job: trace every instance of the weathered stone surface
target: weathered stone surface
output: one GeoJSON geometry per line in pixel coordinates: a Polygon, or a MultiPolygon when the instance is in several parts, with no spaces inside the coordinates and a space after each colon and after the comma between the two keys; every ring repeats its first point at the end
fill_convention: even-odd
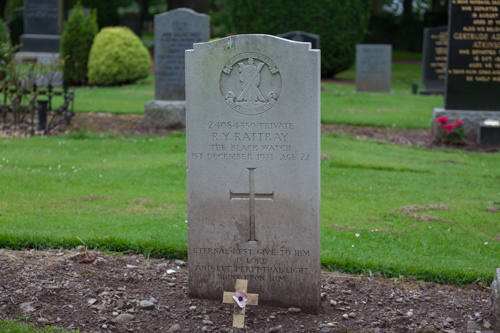
{"type": "Polygon", "coordinates": [[[188,221],[189,293],[193,297],[220,298],[223,292],[233,290],[236,279],[248,279],[248,293],[259,293],[259,301],[273,301],[310,312],[318,310],[320,299],[320,232],[319,228],[320,204],[320,51],[310,49],[310,44],[291,41],[268,35],[239,35],[206,43],[194,44],[194,50],[186,51],[186,104],[188,221]]]}
{"type": "Polygon", "coordinates": [[[500,333],[500,268],[497,268],[495,276],[493,281],[491,285],[491,292],[492,310],[492,314],[494,322],[494,332],[496,333],[500,333]]]}
{"type": "Polygon", "coordinates": [[[390,92],[391,74],[392,45],[380,44],[358,44],[356,47],[356,92],[390,92]]]}
{"type": "Polygon", "coordinates": [[[421,94],[443,94],[445,82],[447,51],[448,37],[447,26],[439,26],[441,27],[424,28],[423,47],[422,72],[422,83],[426,86],[426,90],[421,91],[421,94]]]}
{"type": "Polygon", "coordinates": [[[185,101],[167,101],[153,100],[155,101],[150,101],[145,104],[145,110],[144,121],[146,126],[150,128],[170,128],[185,127],[186,121],[185,101]]]}
{"type": "Polygon", "coordinates": [[[172,10],[162,14],[156,15],[154,19],[155,33],[154,47],[155,51],[155,100],[185,100],[185,50],[193,48],[193,43],[207,42],[209,40],[210,22],[210,16],[198,13],[190,9],[181,8],[172,10]]]}
{"type": "Polygon", "coordinates": [[[115,318],[111,321],[113,322],[118,323],[123,323],[128,322],[134,320],[135,317],[132,315],[127,313],[124,313],[120,314],[115,318]]]}

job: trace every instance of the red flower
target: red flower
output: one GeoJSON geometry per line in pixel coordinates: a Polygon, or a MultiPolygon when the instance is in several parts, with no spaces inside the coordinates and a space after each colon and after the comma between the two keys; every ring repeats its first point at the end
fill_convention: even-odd
{"type": "Polygon", "coordinates": [[[448,121],[447,117],[443,116],[439,118],[438,118],[437,122],[442,125],[444,125],[449,122],[448,121]]]}
{"type": "Polygon", "coordinates": [[[461,120],[457,119],[454,124],[454,125],[459,126],[463,125],[463,122],[461,120]]]}
{"type": "Polygon", "coordinates": [[[444,125],[443,127],[447,132],[451,132],[456,126],[453,124],[447,124],[449,125],[444,125]]]}

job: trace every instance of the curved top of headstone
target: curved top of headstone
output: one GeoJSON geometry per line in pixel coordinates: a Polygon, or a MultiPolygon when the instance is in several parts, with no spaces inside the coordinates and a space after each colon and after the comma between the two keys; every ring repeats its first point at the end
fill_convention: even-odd
{"type": "Polygon", "coordinates": [[[202,13],[199,13],[189,8],[177,8],[160,14],[156,14],[155,17],[159,17],[159,18],[170,15],[175,14],[187,14],[210,18],[210,16],[206,14],[202,13]]]}
{"type": "Polygon", "coordinates": [[[218,39],[204,43],[194,43],[193,48],[196,52],[196,49],[206,44],[226,44],[224,49],[229,49],[233,48],[237,46],[243,46],[242,43],[245,44],[251,43],[253,40],[258,41],[262,45],[266,45],[266,42],[270,43],[272,42],[281,41],[285,44],[291,45],[292,44],[300,45],[308,51],[320,51],[313,48],[310,42],[304,42],[292,40],[284,38],[278,36],[263,34],[241,34],[239,35],[234,35],[218,39]]]}

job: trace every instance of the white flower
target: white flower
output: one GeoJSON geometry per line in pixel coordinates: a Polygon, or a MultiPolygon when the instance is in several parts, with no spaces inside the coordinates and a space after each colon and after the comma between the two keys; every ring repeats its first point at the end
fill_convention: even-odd
{"type": "Polygon", "coordinates": [[[354,247],[354,245],[351,246],[354,247]]]}
{"type": "Polygon", "coordinates": [[[103,176],[100,174],[99,177],[100,178],[103,176]]]}
{"type": "Polygon", "coordinates": [[[484,242],[484,245],[488,245],[488,242],[484,242]]]}
{"type": "Polygon", "coordinates": [[[356,233],[355,236],[358,237],[361,235],[358,233],[356,233]]]}

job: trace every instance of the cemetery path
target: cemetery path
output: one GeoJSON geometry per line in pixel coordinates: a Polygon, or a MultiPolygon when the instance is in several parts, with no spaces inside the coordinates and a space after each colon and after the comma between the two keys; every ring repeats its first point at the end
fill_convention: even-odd
{"type": "MultiPolygon", "coordinates": [[[[162,136],[167,135],[173,130],[148,128],[144,123],[144,116],[142,115],[99,113],[77,113],[69,126],[63,126],[54,130],[50,135],[54,135],[65,132],[84,131],[86,130],[94,132],[112,132],[118,134],[141,135],[149,135],[162,136]]],[[[439,144],[433,143],[429,130],[415,130],[384,128],[361,126],[353,126],[333,124],[322,124],[322,133],[327,134],[332,132],[355,137],[359,139],[368,140],[373,140],[402,145],[411,145],[432,148],[444,146],[439,144]]],[[[500,151],[500,149],[484,148],[479,147],[474,143],[470,142],[465,146],[460,148],[472,151],[480,151],[489,152],[500,151]]]]}
{"type": "MultiPolygon", "coordinates": [[[[75,329],[86,332],[236,332],[232,327],[232,304],[222,304],[222,298],[214,301],[189,298],[187,294],[187,264],[181,260],[148,259],[141,255],[104,253],[92,251],[86,254],[81,250],[13,251],[0,249],[0,312],[3,319],[21,318],[27,322],[40,326],[48,324],[75,329]]],[[[297,309],[264,304],[247,308],[246,328],[237,332],[401,332],[413,331],[422,333],[441,332],[491,332],[491,306],[489,291],[486,286],[470,285],[464,288],[428,283],[405,278],[389,279],[381,276],[351,275],[322,271],[321,304],[318,315],[306,314],[297,309]]],[[[252,284],[249,280],[249,293],[252,284]]]]}

